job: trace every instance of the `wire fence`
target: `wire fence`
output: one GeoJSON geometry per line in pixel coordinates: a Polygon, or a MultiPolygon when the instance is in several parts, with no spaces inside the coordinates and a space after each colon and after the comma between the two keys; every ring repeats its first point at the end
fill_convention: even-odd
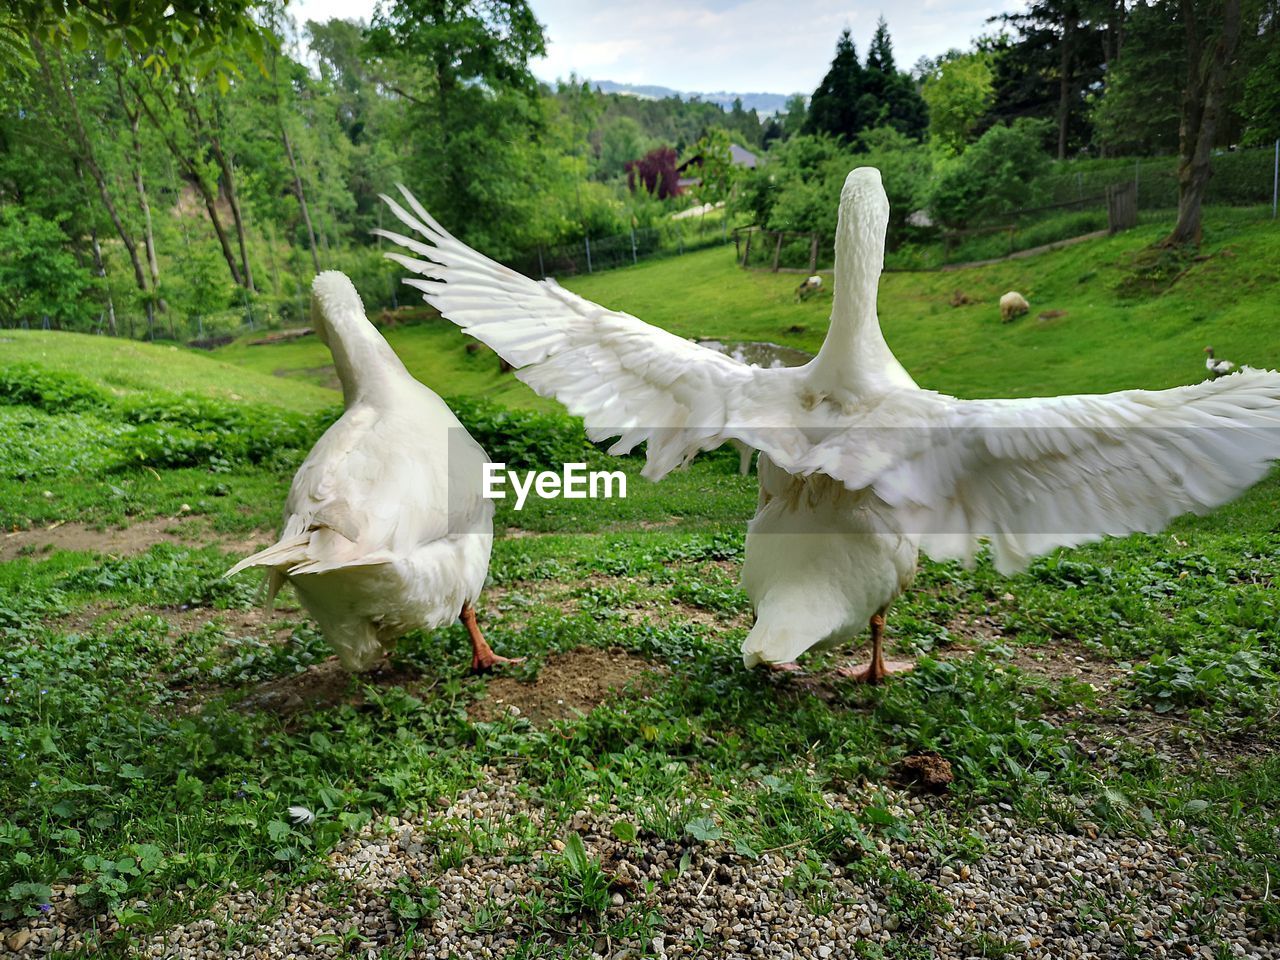
{"type": "Polygon", "coordinates": [[[524,274],[540,278],[578,275],[638,264],[641,260],[664,256],[674,256],[728,243],[730,236],[726,215],[720,213],[706,216],[664,221],[656,227],[632,229],[626,233],[600,237],[585,236],[582,241],[556,246],[538,247],[508,261],[507,265],[524,274]]]}

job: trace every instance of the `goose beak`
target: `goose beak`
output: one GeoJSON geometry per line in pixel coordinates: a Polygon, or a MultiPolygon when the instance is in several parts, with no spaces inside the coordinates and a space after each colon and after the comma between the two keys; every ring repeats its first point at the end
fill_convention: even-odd
{"type": "Polygon", "coordinates": [[[873,234],[878,233],[883,237],[889,219],[889,202],[882,183],[881,173],[876,167],[857,167],[848,174],[841,192],[840,207],[840,220],[852,228],[855,224],[873,234]]]}

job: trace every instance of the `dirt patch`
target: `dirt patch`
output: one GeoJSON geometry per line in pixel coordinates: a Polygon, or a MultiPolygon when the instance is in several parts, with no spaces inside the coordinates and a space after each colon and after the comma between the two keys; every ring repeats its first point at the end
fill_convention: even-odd
{"type": "Polygon", "coordinates": [[[199,516],[163,517],[137,521],[126,526],[102,528],[76,522],[58,523],[45,527],[10,532],[0,536],[0,562],[7,562],[22,556],[38,556],[61,550],[96,553],[119,556],[144,552],[156,544],[167,543],[200,546],[215,544],[229,550],[248,553],[272,541],[274,534],[269,531],[255,531],[246,535],[219,534],[209,530],[206,519],[199,516]]]}
{"type": "Polygon", "coordinates": [[[528,682],[509,677],[497,677],[489,680],[485,697],[472,705],[469,712],[473,720],[491,721],[502,715],[516,712],[536,724],[575,717],[579,712],[586,713],[603,703],[609,695],[647,677],[651,678],[665,671],[640,657],[618,649],[601,650],[597,648],[581,647],[565,653],[550,655],[533,682],[528,682]]]}
{"type": "Polygon", "coordinates": [[[1123,679],[1125,673],[1116,663],[1098,659],[1084,648],[1065,643],[1041,646],[1027,646],[1017,648],[1011,663],[1024,672],[1041,676],[1056,681],[1068,680],[1089,684],[1100,692],[1109,691],[1113,684],[1123,679]]]}
{"type": "Polygon", "coordinates": [[[279,368],[273,371],[273,375],[282,378],[302,378],[321,386],[336,390],[341,390],[341,384],[335,368],[332,364],[324,364],[320,366],[296,368],[279,368]]]}
{"type": "Polygon", "coordinates": [[[954,779],[952,767],[949,761],[934,752],[923,752],[905,757],[899,763],[896,771],[898,779],[905,784],[927,793],[941,794],[945,792],[954,779]]]}
{"type": "MultiPolygon", "coordinates": [[[[335,656],[309,667],[302,672],[268,681],[260,685],[257,690],[239,703],[239,709],[252,712],[263,711],[287,718],[304,711],[328,708],[353,699],[362,699],[354,690],[352,673],[346,671],[335,656]]],[[[378,680],[379,673],[364,674],[366,679],[378,680]]],[[[386,679],[393,679],[388,672],[386,679]]]]}

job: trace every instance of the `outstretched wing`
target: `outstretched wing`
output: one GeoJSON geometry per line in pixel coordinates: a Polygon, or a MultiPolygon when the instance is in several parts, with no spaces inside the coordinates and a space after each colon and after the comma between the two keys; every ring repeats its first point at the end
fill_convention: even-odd
{"type": "Polygon", "coordinates": [[[1248,369],[1229,377],[1162,391],[1133,390],[1109,394],[1014,400],[964,401],[925,391],[885,398],[874,413],[820,439],[798,465],[801,473],[825,472],[854,489],[869,487],[893,507],[907,530],[920,535],[922,547],[933,556],[971,559],[981,538],[990,539],[997,568],[1010,573],[1046,551],[1112,535],[1157,531],[1181,513],[1203,513],[1230,500],[1264,477],[1280,453],[1280,373],[1248,369]]]}
{"type": "Polygon", "coordinates": [[[383,230],[376,232],[425,259],[390,252],[386,255],[420,276],[404,281],[423,291],[426,300],[451,321],[489,346],[516,368],[516,375],[538,393],[559,400],[572,414],[583,417],[588,436],[596,442],[618,437],[610,452],[625,453],[647,440],[646,477],[656,480],[699,453],[734,437],[763,450],[781,444],[780,457],[798,456],[806,445],[795,430],[767,438],[759,429],[770,418],[761,400],[772,392],[778,372],[748,366],[623,313],[603,308],[560,287],[552,280],[534,281],[486,257],[452,237],[401,187],[412,214],[384,195],[393,213],[423,240],[383,230]]]}

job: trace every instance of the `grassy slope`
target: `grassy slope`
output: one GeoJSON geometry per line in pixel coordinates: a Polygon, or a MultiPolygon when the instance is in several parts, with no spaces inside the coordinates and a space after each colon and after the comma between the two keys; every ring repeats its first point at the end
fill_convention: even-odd
{"type": "MultiPolygon", "coordinates": [[[[467,339],[451,324],[438,318],[417,325],[384,330],[387,339],[412,372],[443,396],[465,395],[486,397],[508,405],[551,410],[557,408],[554,403],[540,399],[511,375],[499,373],[497,357],[485,348],[469,355],[466,351],[467,339]]],[[[252,346],[244,338],[215,352],[218,359],[246,367],[262,374],[287,374],[326,388],[336,387],[336,378],[327,348],[313,336],[279,344],[252,346]]]]}
{"type": "MultiPolygon", "coordinates": [[[[1031,258],[949,272],[885,274],[880,288],[879,311],[889,345],[921,385],[964,397],[1021,396],[1141,387],[1162,388],[1204,379],[1202,347],[1211,343],[1220,356],[1257,366],[1280,367],[1280,340],[1275,337],[1275,303],[1280,302],[1280,233],[1273,221],[1238,218],[1230,211],[1215,211],[1203,252],[1210,255],[1163,295],[1141,302],[1123,300],[1114,290],[1136,252],[1160,237],[1168,226],[1151,226],[1031,258]],[[1032,304],[1032,314],[1011,324],[1001,324],[996,301],[1010,288],[1021,291],[1032,304]],[[956,309],[949,304],[957,289],[977,302],[956,309]],[[1059,320],[1039,321],[1035,316],[1050,309],[1068,311],[1059,320]]],[[[724,249],[568,281],[574,292],[687,336],[767,340],[814,351],[821,344],[830,307],[829,297],[794,303],[795,275],[743,274],[724,249]]]]}
{"type": "Polygon", "coordinates": [[[311,412],[341,401],[333,391],[244,370],[202,352],[164,345],[77,334],[9,330],[0,339],[0,364],[35,363],[52,369],[77,373],[122,394],[161,388],[170,391],[191,392],[223,399],[241,399],[255,403],[267,403],[301,412],[311,412]]]}
{"type": "MultiPolygon", "coordinates": [[[[1137,252],[1161,236],[1167,225],[1143,226],[1131,232],[1031,258],[950,272],[885,274],[881,287],[879,311],[890,346],[921,385],[964,397],[1023,396],[1143,387],[1160,388],[1198,381],[1204,376],[1202,347],[1211,342],[1220,356],[1257,366],[1280,367],[1280,341],[1274,334],[1274,305],[1280,298],[1280,233],[1271,222],[1240,211],[1212,211],[1204,252],[1210,255],[1162,295],[1142,301],[1125,300],[1114,290],[1137,252]],[[1032,303],[1032,314],[1011,324],[1001,324],[996,301],[1008,289],[1020,290],[1032,303]],[[954,309],[949,303],[957,289],[976,302],[954,309]],[[1035,316],[1050,309],[1067,311],[1059,319],[1040,321],[1035,316]]],[[[573,291],[685,336],[767,340],[816,352],[826,331],[830,295],[801,304],[794,301],[795,274],[748,273],[737,268],[729,249],[721,248],[563,281],[573,291]]],[[[512,405],[546,406],[512,376],[500,374],[491,353],[466,354],[465,338],[440,321],[390,331],[387,337],[412,371],[441,394],[482,394],[512,405]]],[[[289,370],[315,383],[332,382],[325,348],[309,339],[280,345],[251,347],[241,341],[217,352],[218,357],[266,373],[289,370]]]]}

